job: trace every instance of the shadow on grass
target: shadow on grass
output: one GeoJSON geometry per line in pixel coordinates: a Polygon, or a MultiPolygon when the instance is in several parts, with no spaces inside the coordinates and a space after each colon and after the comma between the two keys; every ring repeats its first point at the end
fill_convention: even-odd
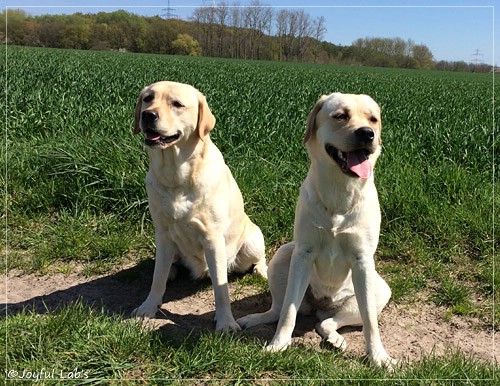
{"type": "MultiPolygon", "coordinates": [[[[95,309],[102,310],[108,315],[119,315],[128,319],[132,311],[144,301],[150,289],[154,265],[154,260],[146,260],[134,266],[106,276],[96,278],[39,296],[15,303],[0,303],[1,317],[17,314],[25,310],[41,314],[52,313],[77,302],[81,302],[95,309]]],[[[167,283],[167,287],[163,300],[163,308],[147,324],[169,337],[174,338],[195,337],[204,332],[214,331],[214,297],[210,279],[192,280],[185,268],[179,266],[177,278],[167,283]]],[[[271,307],[271,297],[269,293],[247,295],[243,292],[238,295],[238,300],[233,301],[231,305],[233,314],[236,319],[250,313],[263,312],[271,307]]],[[[293,336],[299,337],[314,330],[317,319],[312,316],[299,316],[293,336]]],[[[256,326],[243,334],[268,341],[273,337],[276,328],[275,324],[256,326]]],[[[229,275],[230,286],[241,275],[229,275]]],[[[32,285],[37,286],[36,280],[32,285]]],[[[30,285],[29,281],[23,285],[30,285]]]]}
{"type": "MultiPolygon", "coordinates": [[[[110,275],[75,284],[64,289],[59,289],[44,295],[40,295],[17,303],[7,303],[3,302],[0,306],[3,314],[12,315],[27,310],[41,314],[56,312],[60,309],[76,301],[81,301],[94,308],[103,309],[106,314],[127,314],[147,295],[148,285],[152,277],[153,261],[144,261],[135,266],[110,275]]],[[[7,280],[7,286],[14,285],[7,280]]],[[[32,285],[37,287],[37,282],[33,281],[32,285]]],[[[75,279],[68,278],[68,282],[75,279]]]]}

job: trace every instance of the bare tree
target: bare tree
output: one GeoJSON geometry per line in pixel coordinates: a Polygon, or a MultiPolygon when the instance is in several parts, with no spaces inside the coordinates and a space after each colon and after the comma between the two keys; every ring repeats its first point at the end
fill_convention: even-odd
{"type": "Polygon", "coordinates": [[[266,33],[270,33],[271,30],[273,13],[271,8],[262,4],[259,0],[252,0],[248,7],[244,8],[242,12],[243,20],[243,25],[246,30],[245,58],[259,59],[262,47],[263,38],[266,33]]]}
{"type": "Polygon", "coordinates": [[[292,60],[294,56],[296,51],[295,44],[298,33],[299,27],[297,13],[294,11],[284,10],[280,10],[277,16],[276,22],[277,26],[277,32],[280,43],[281,52],[283,60],[287,61],[292,60]]]}
{"type": "Polygon", "coordinates": [[[278,39],[279,46],[278,59],[279,61],[283,61],[285,59],[284,56],[285,37],[287,29],[286,25],[287,23],[287,11],[281,9],[276,16],[276,35],[278,39]]]}
{"type": "Polygon", "coordinates": [[[316,40],[321,41],[324,39],[324,35],[326,34],[327,30],[326,25],[325,27],[326,20],[327,19],[323,16],[320,17],[315,19],[313,25],[313,29],[314,33],[313,36],[316,40]]]}
{"type": "Polygon", "coordinates": [[[224,47],[224,40],[226,33],[227,28],[228,16],[229,12],[228,7],[225,2],[221,2],[218,6],[214,8],[214,15],[215,21],[217,25],[217,56],[230,56],[227,49],[225,53],[223,49],[224,47]]]}
{"type": "Polygon", "coordinates": [[[258,46],[257,59],[261,59],[262,52],[264,49],[264,42],[263,38],[267,35],[271,35],[272,28],[272,24],[274,13],[272,8],[268,6],[260,6],[259,9],[257,23],[257,28],[259,32],[259,36],[260,40],[258,46]]]}
{"type": "Polygon", "coordinates": [[[316,41],[312,43],[311,51],[313,58],[314,62],[317,62],[319,53],[321,52],[321,42],[324,38],[325,33],[326,35],[327,29],[325,25],[326,21],[325,16],[320,16],[322,17],[316,18],[313,22],[313,37],[316,41]]]}
{"type": "Polygon", "coordinates": [[[197,23],[197,34],[196,38],[202,45],[204,54],[208,56],[214,56],[215,51],[214,48],[214,40],[215,31],[214,33],[215,19],[215,7],[202,7],[194,10],[191,20],[197,23]]]}
{"type": "Polygon", "coordinates": [[[234,3],[230,9],[229,18],[229,24],[232,28],[231,29],[231,37],[230,42],[231,48],[231,57],[236,58],[240,57],[243,33],[242,29],[243,25],[242,20],[242,12],[239,3],[234,3]]]}
{"type": "Polygon", "coordinates": [[[277,15],[276,20],[276,35],[279,42],[280,51],[279,60],[297,60],[301,61],[305,59],[310,52],[310,47],[314,39],[319,39],[323,37],[326,31],[325,22],[325,17],[312,20],[310,15],[303,10],[280,10],[277,15]]]}
{"type": "Polygon", "coordinates": [[[278,60],[288,61],[293,60],[303,61],[312,56],[316,59],[321,46],[316,40],[322,39],[326,32],[325,18],[321,17],[313,20],[304,10],[292,10],[282,9],[276,15],[272,8],[264,4],[259,0],[252,0],[248,6],[242,7],[237,3],[229,6],[223,1],[218,6],[197,8],[194,12],[191,19],[198,24],[197,39],[203,46],[205,55],[212,56],[226,56],[253,59],[272,58],[275,54],[269,38],[275,25],[276,35],[275,39],[278,43],[278,60]]]}
{"type": "Polygon", "coordinates": [[[297,32],[297,58],[299,61],[303,61],[307,53],[311,39],[314,30],[310,15],[303,10],[298,10],[300,11],[296,11],[297,25],[298,25],[297,32]]]}

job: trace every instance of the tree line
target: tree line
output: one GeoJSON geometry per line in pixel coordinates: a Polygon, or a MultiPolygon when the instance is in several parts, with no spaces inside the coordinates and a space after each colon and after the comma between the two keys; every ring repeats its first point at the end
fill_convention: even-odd
{"type": "Polygon", "coordinates": [[[261,5],[258,0],[254,0],[249,7],[229,6],[222,2],[218,6],[198,8],[193,13],[191,19],[195,27],[194,36],[202,43],[204,53],[209,56],[227,57],[249,59],[259,59],[289,61],[317,61],[321,42],[326,32],[325,17],[313,18],[303,10],[287,10],[283,9],[276,12],[271,8],[261,5]]]}
{"type": "Polygon", "coordinates": [[[456,71],[490,71],[492,67],[485,65],[466,65],[462,62],[435,62],[432,53],[427,46],[398,38],[360,38],[350,46],[339,46],[323,40],[327,31],[325,17],[313,18],[303,10],[274,9],[255,0],[248,6],[231,5],[221,2],[216,6],[195,8],[188,21],[177,19],[164,19],[159,16],[145,17],[121,10],[109,13],[32,16],[22,10],[4,10],[0,15],[0,22],[7,26],[6,30],[0,32],[0,39],[6,44],[91,50],[125,50],[131,52],[205,56],[246,59],[288,61],[408,68],[437,69],[456,71]]]}

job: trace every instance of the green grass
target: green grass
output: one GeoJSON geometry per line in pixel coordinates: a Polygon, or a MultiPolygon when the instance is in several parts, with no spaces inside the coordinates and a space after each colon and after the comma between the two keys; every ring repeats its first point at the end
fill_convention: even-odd
{"type": "MultiPolygon", "coordinates": [[[[321,94],[335,91],[370,94],[382,106],[384,150],[377,164],[376,178],[383,218],[377,259],[380,272],[389,281],[395,302],[411,302],[422,294],[428,294],[428,301],[448,307],[449,313],[478,316],[492,323],[491,307],[494,294],[498,299],[499,270],[492,271],[493,251],[500,245],[493,237],[493,207],[499,203],[499,183],[493,180],[494,153],[499,154],[499,140],[494,141],[493,80],[492,75],[348,67],[114,53],[74,51],[20,47],[0,48],[7,61],[7,71],[0,75],[6,86],[6,99],[0,102],[6,111],[5,155],[0,162],[3,172],[0,178],[6,189],[0,193],[7,205],[7,267],[47,273],[51,267],[74,262],[84,264],[88,276],[122,265],[124,261],[144,259],[154,255],[153,229],[148,212],[144,180],[148,162],[139,137],[131,134],[134,110],[139,91],[147,84],[166,79],[193,84],[204,93],[218,122],[211,136],[221,150],[242,191],[249,216],[263,229],[269,254],[292,237],[294,210],[300,185],[308,170],[308,158],[302,142],[307,114],[321,94]]],[[[254,366],[245,362],[231,375],[237,378],[268,375],[273,378],[307,374],[298,369],[288,373],[277,367],[257,366],[255,372],[245,370],[254,366]]],[[[338,378],[326,363],[342,360],[331,355],[290,351],[304,360],[314,362],[319,354],[325,368],[318,373],[338,378]]],[[[265,358],[254,344],[236,339],[222,342],[235,350],[250,350],[263,363],[276,361],[265,358]]],[[[27,315],[10,318],[8,324],[25,319],[36,330],[36,321],[57,320],[59,315],[42,316],[27,315]]],[[[225,377],[223,369],[194,369],[181,376],[211,375],[225,377]]],[[[34,350],[32,355],[14,357],[19,364],[43,360],[42,352],[34,350]]],[[[198,343],[179,343],[187,358],[195,359],[198,343]]],[[[120,325],[117,321],[92,314],[90,323],[120,325]]],[[[128,326],[130,334],[146,334],[149,340],[166,339],[128,326]]],[[[165,376],[166,370],[155,364],[144,373],[165,376]]],[[[364,373],[364,367],[351,373],[353,378],[381,375],[364,373]]],[[[435,362],[444,369],[459,357],[451,357],[449,363],[435,362]]],[[[91,367],[99,377],[102,363],[91,367]]],[[[414,367],[415,376],[426,367],[414,367]]],[[[500,317],[500,307],[495,305],[495,315],[500,317]]]]}
{"type": "Polygon", "coordinates": [[[147,330],[135,320],[128,320],[118,316],[107,316],[104,312],[77,303],[69,304],[62,310],[42,315],[25,312],[10,318],[8,324],[2,324],[0,334],[2,345],[8,344],[5,368],[22,373],[23,368],[40,372],[42,368],[49,373],[55,368],[57,380],[61,373],[68,378],[70,373],[80,374],[81,380],[94,384],[124,384],[170,382],[178,384],[251,384],[255,379],[260,384],[316,384],[327,381],[337,384],[359,384],[432,385],[452,384],[491,385],[497,371],[494,366],[478,362],[457,352],[449,352],[446,358],[430,356],[423,358],[411,367],[404,366],[391,373],[366,365],[361,359],[347,358],[333,351],[319,351],[305,347],[293,347],[280,354],[267,353],[262,348],[263,343],[246,335],[226,336],[208,332],[180,339],[165,333],[147,330]]]}
{"type": "Polygon", "coordinates": [[[61,268],[61,264],[74,262],[85,265],[88,275],[106,272],[111,267],[122,264],[132,259],[137,260],[150,257],[154,247],[153,234],[139,234],[136,225],[127,220],[121,220],[110,214],[106,215],[92,215],[88,213],[73,215],[66,212],[60,212],[48,218],[40,214],[28,219],[24,217],[12,215],[8,220],[16,224],[16,237],[8,237],[9,245],[11,249],[6,263],[8,268],[19,268],[26,272],[34,272],[47,273],[55,263],[61,268]]]}

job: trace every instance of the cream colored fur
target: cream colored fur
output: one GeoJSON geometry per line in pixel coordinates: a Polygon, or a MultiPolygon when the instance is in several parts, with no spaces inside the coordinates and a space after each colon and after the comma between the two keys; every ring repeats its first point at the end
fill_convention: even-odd
{"type": "Polygon", "coordinates": [[[377,246],[381,219],[378,199],[373,176],[363,179],[343,170],[326,150],[330,145],[343,152],[361,149],[367,151],[369,164],[374,167],[381,150],[381,120],[379,107],[369,96],[334,93],[320,98],[309,115],[304,139],[311,161],[309,171],[301,187],[295,214],[294,241],[281,247],[272,259],[269,266],[269,283],[272,296],[272,307],[267,312],[245,316],[237,321],[242,327],[247,328],[263,323],[271,323],[279,320],[275,336],[266,348],[271,351],[282,350],[289,346],[298,311],[308,312],[314,309],[320,321],[317,326],[318,333],[333,346],[342,349],[346,349],[346,342],[337,330],[344,326],[363,326],[367,354],[374,364],[391,368],[397,363],[389,356],[383,347],[378,326],[378,315],[389,300],[391,293],[390,288],[375,270],[374,255],[377,246]],[[373,135],[372,139],[360,142],[360,128],[373,135]]]}
{"type": "Polygon", "coordinates": [[[211,141],[209,133],[215,125],[215,120],[203,95],[192,86],[173,82],[158,82],[143,89],[136,106],[134,133],[143,132],[146,136],[146,146],[149,156],[149,170],[146,177],[149,208],[155,227],[156,256],[153,280],[149,295],[142,305],[134,311],[135,315],[153,318],[162,302],[168,276],[172,274],[172,264],[178,260],[190,269],[195,279],[210,275],[214,289],[216,330],[240,330],[231,313],[227,271],[245,272],[254,264],[254,273],[267,277],[264,240],[260,230],[245,213],[241,193],[219,150],[211,141]]]}

